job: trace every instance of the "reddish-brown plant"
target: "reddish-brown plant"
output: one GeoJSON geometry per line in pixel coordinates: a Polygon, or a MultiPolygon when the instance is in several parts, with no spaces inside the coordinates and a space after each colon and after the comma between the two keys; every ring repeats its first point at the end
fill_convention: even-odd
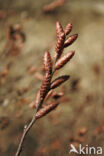
{"type": "Polygon", "coordinates": [[[59,102],[54,102],[50,103],[50,104],[45,106],[39,110],[36,114],[36,119],[38,119],[46,115],[51,111],[55,109],[59,104],[59,102]]]}
{"type": "Polygon", "coordinates": [[[68,23],[66,26],[65,30],[63,31],[65,31],[65,35],[67,35],[71,32],[72,28],[72,23],[68,23]]]}
{"type": "Polygon", "coordinates": [[[53,89],[60,86],[60,85],[69,79],[69,75],[65,75],[61,76],[54,80],[51,84],[51,89],[53,89]]]}
{"type": "Polygon", "coordinates": [[[60,57],[63,51],[64,47],[65,37],[65,33],[61,33],[59,37],[58,38],[55,51],[56,51],[56,60],[60,57]]]}
{"type": "Polygon", "coordinates": [[[64,48],[68,47],[70,45],[77,39],[78,35],[79,34],[76,34],[71,36],[65,41],[64,46],[64,48]]]}
{"type": "Polygon", "coordinates": [[[51,79],[51,75],[46,73],[46,74],[44,78],[43,82],[40,89],[40,98],[43,99],[44,99],[50,88],[51,79]]]}
{"type": "Polygon", "coordinates": [[[73,57],[75,52],[73,51],[70,52],[63,56],[56,62],[55,66],[55,70],[57,70],[61,68],[73,57]]]}
{"type": "Polygon", "coordinates": [[[51,74],[52,72],[52,62],[50,54],[47,50],[44,55],[43,62],[45,71],[47,72],[45,73],[51,74]]]}
{"type": "Polygon", "coordinates": [[[24,128],[23,134],[20,141],[19,146],[18,148],[15,156],[19,156],[21,152],[23,144],[24,141],[27,134],[37,119],[38,119],[44,116],[55,109],[59,104],[59,101],[51,102],[47,104],[49,105],[43,104],[50,98],[48,97],[52,97],[55,100],[61,97],[63,94],[62,92],[58,94],[53,91],[55,88],[59,86],[70,78],[69,77],[68,75],[63,75],[59,77],[52,81],[53,76],[56,70],[60,69],[61,68],[73,57],[75,52],[73,51],[71,51],[63,56],[62,55],[64,48],[70,45],[76,40],[77,36],[77,34],[70,37],[65,41],[66,36],[70,33],[72,28],[72,24],[70,24],[69,22],[64,31],[62,26],[58,21],[56,24],[57,42],[55,52],[55,58],[53,66],[52,65],[52,60],[49,51],[46,51],[44,55],[43,62],[45,71],[45,75],[41,86],[38,91],[35,101],[33,103],[33,107],[37,108],[36,109],[35,114],[34,114],[32,119],[28,125],[24,128]],[[56,98],[57,96],[58,98],[56,98]]]}
{"type": "Polygon", "coordinates": [[[59,38],[61,33],[64,33],[61,23],[58,21],[56,23],[56,30],[57,38],[59,38]]]}

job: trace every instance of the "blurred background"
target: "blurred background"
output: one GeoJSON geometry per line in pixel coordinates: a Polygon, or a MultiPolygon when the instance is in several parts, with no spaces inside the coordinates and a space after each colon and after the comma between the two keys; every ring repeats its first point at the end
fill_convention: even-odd
{"type": "MultiPolygon", "coordinates": [[[[65,53],[71,50],[75,50],[76,54],[70,62],[63,69],[58,72],[56,76],[63,74],[68,74],[72,77],[56,91],[59,93],[64,94],[60,99],[60,104],[57,109],[49,114],[45,117],[38,120],[29,133],[25,141],[23,151],[20,156],[68,156],[69,154],[70,144],[73,143],[77,148],[80,143],[84,146],[85,145],[96,147],[100,146],[104,149],[104,1],[102,0],[40,0],[36,1],[30,0],[4,0],[6,1],[0,0],[0,156],[13,156],[15,153],[25,124],[29,122],[33,115],[35,109],[31,107],[31,103],[35,98],[36,93],[41,84],[44,73],[42,65],[42,61],[45,50],[49,49],[52,56],[54,55],[56,40],[56,29],[55,27],[56,21],[60,21],[64,28],[70,22],[74,25],[71,34],[78,33],[79,37],[75,43],[69,47],[65,49],[65,53]],[[10,33],[14,31],[18,32],[15,38],[11,39],[10,33]]],[[[57,100],[57,96],[52,97],[57,100]]]]}

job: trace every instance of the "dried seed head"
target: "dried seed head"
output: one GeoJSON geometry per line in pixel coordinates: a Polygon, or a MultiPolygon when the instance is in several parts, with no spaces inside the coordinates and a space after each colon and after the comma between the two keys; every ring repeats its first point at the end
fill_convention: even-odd
{"type": "Polygon", "coordinates": [[[75,52],[73,51],[70,52],[63,56],[56,62],[55,66],[55,70],[57,70],[61,68],[73,57],[75,52]]]}
{"type": "Polygon", "coordinates": [[[65,31],[65,35],[67,35],[71,32],[72,28],[72,23],[68,23],[66,27],[64,33],[65,31]]]}
{"type": "Polygon", "coordinates": [[[50,88],[51,75],[46,73],[45,77],[44,78],[43,82],[40,89],[40,98],[43,99],[44,99],[50,88]]]}
{"type": "Polygon", "coordinates": [[[58,102],[54,102],[50,104],[45,106],[39,110],[36,114],[36,119],[38,119],[44,116],[50,112],[51,111],[55,109],[59,104],[58,102]]]}
{"type": "Polygon", "coordinates": [[[71,36],[65,41],[64,46],[64,48],[68,47],[70,45],[77,39],[78,35],[79,34],[75,34],[71,36]]]}
{"type": "Polygon", "coordinates": [[[56,24],[56,28],[57,38],[59,38],[61,34],[61,33],[65,32],[63,30],[63,28],[60,22],[57,21],[56,24]]]}
{"type": "Polygon", "coordinates": [[[59,86],[70,78],[69,77],[68,75],[64,75],[59,77],[53,81],[50,88],[53,89],[59,86]]]}
{"type": "Polygon", "coordinates": [[[56,50],[56,57],[55,55],[56,59],[56,60],[60,57],[63,51],[64,47],[65,37],[65,33],[61,33],[60,37],[59,37],[57,42],[55,52],[56,50]]]}
{"type": "Polygon", "coordinates": [[[47,73],[52,73],[52,62],[50,54],[47,50],[44,55],[43,62],[45,70],[47,73]]]}

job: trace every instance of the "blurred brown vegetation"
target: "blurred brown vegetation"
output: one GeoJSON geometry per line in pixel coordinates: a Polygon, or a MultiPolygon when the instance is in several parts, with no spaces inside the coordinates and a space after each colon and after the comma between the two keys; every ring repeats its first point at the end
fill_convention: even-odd
{"type": "MultiPolygon", "coordinates": [[[[66,95],[61,97],[61,105],[53,112],[46,117],[38,121],[29,134],[26,140],[23,156],[35,155],[40,156],[68,156],[69,148],[71,141],[77,147],[80,142],[84,145],[88,144],[95,147],[104,145],[103,141],[104,139],[104,69],[103,71],[104,63],[104,45],[103,40],[104,28],[104,4],[103,0],[73,0],[67,0],[61,5],[57,7],[50,12],[44,12],[44,7],[53,2],[52,0],[37,1],[29,0],[4,1],[0,0],[0,156],[11,156],[15,154],[24,125],[31,119],[34,109],[29,105],[34,99],[37,91],[41,84],[41,80],[43,79],[44,70],[42,66],[42,58],[46,49],[49,48],[53,56],[56,41],[55,24],[58,19],[64,27],[70,21],[73,25],[73,29],[72,33],[79,33],[79,39],[68,49],[70,50],[74,49],[76,53],[73,59],[64,69],[61,74],[67,73],[72,76],[66,84],[61,87],[61,92],[66,95]],[[11,26],[15,32],[13,36],[16,42],[12,42],[10,37],[8,41],[8,32],[11,26]]],[[[56,100],[58,95],[53,95],[56,100]]]]}

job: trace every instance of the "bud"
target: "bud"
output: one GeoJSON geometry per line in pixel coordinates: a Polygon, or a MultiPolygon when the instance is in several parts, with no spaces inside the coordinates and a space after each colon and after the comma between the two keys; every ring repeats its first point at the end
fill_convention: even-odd
{"type": "Polygon", "coordinates": [[[57,21],[56,24],[56,28],[57,38],[59,38],[61,34],[61,33],[65,32],[63,30],[63,28],[60,22],[57,21]]]}
{"type": "Polygon", "coordinates": [[[39,110],[36,114],[36,119],[38,119],[46,115],[57,107],[59,104],[58,102],[54,102],[50,104],[45,106],[39,110]]]}
{"type": "Polygon", "coordinates": [[[72,23],[68,23],[66,27],[64,33],[65,31],[65,35],[67,35],[71,32],[72,28],[72,23]]]}
{"type": "Polygon", "coordinates": [[[47,50],[44,55],[43,62],[45,70],[47,73],[52,73],[52,62],[50,54],[47,50]]]}
{"type": "Polygon", "coordinates": [[[62,33],[58,39],[56,46],[56,50],[55,48],[56,54],[56,60],[60,57],[63,51],[64,47],[65,37],[65,33],[62,33]]]}
{"type": "Polygon", "coordinates": [[[40,98],[43,99],[44,99],[50,88],[51,75],[46,73],[45,77],[44,78],[43,82],[40,89],[40,98]]]}
{"type": "Polygon", "coordinates": [[[73,57],[75,52],[73,51],[70,52],[63,56],[56,62],[55,66],[55,70],[57,70],[61,68],[73,57]]]}
{"type": "Polygon", "coordinates": [[[77,39],[78,35],[79,34],[75,34],[71,36],[65,41],[64,46],[64,48],[68,47],[70,45],[77,39]]]}
{"type": "Polygon", "coordinates": [[[59,86],[70,78],[69,77],[68,75],[64,75],[59,77],[53,81],[50,88],[53,89],[59,86]]]}

